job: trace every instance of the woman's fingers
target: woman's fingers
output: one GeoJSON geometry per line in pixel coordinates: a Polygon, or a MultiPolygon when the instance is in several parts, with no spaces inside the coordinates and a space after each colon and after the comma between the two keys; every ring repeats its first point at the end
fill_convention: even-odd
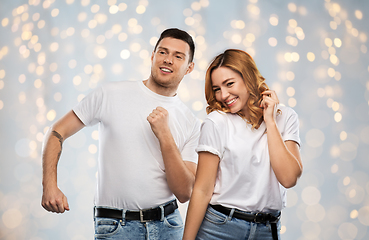
{"type": "Polygon", "coordinates": [[[279,100],[277,95],[275,91],[273,90],[267,90],[261,93],[263,95],[263,99],[266,99],[264,98],[269,97],[273,99],[273,101],[274,99],[276,103],[279,103],[279,100]]]}
{"type": "Polygon", "coordinates": [[[277,100],[272,98],[273,97],[267,96],[265,96],[264,94],[263,99],[260,104],[261,109],[262,108],[266,108],[265,107],[273,105],[274,106],[275,104],[279,104],[278,98],[277,100]]]}

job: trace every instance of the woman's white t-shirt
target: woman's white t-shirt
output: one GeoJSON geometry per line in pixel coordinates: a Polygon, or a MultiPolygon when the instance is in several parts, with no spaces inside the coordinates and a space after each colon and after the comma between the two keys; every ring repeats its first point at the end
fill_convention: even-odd
{"type": "MultiPolygon", "coordinates": [[[[266,127],[264,121],[258,129],[252,130],[251,125],[246,123],[246,121],[236,114],[226,113],[214,111],[210,113],[202,124],[199,145],[196,150],[197,152],[206,151],[218,156],[220,161],[214,191],[210,204],[219,204],[231,208],[236,208],[245,211],[259,211],[268,212],[274,210],[280,210],[286,206],[286,190],[278,181],[270,164],[267,141],[266,127]]],[[[295,111],[288,107],[277,105],[282,112],[276,116],[276,123],[284,141],[290,140],[294,141],[300,145],[298,116],[295,111]]]]}

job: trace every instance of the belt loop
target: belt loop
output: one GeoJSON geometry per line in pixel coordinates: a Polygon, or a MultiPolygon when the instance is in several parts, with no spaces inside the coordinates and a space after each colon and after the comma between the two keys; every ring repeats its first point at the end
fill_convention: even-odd
{"type": "Polygon", "coordinates": [[[126,222],[126,215],[127,209],[123,209],[122,212],[122,223],[121,221],[122,226],[124,226],[126,222]]]}
{"type": "Polygon", "coordinates": [[[230,213],[228,217],[228,220],[231,220],[233,216],[235,209],[236,208],[232,208],[230,213]]]}
{"type": "Polygon", "coordinates": [[[161,210],[161,216],[160,221],[164,221],[164,216],[165,218],[164,214],[165,216],[164,206],[162,205],[159,206],[161,210]]]}
{"type": "Polygon", "coordinates": [[[96,206],[94,206],[93,211],[93,219],[97,218],[96,217],[96,206]]]}

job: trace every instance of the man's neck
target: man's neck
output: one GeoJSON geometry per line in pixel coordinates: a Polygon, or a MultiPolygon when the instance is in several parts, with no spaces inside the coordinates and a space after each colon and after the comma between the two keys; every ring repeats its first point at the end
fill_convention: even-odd
{"type": "Polygon", "coordinates": [[[178,89],[174,89],[169,87],[164,87],[158,84],[153,80],[152,81],[151,75],[148,79],[143,81],[144,85],[152,91],[160,95],[166,96],[168,97],[172,97],[176,95],[176,90],[178,89]]]}

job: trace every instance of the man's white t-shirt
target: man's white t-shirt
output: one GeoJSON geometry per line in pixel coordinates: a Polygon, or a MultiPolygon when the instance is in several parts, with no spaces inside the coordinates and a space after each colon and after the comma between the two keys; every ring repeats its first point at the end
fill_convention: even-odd
{"type": "MultiPolygon", "coordinates": [[[[258,129],[251,130],[251,125],[236,114],[213,111],[207,116],[206,120],[202,123],[199,145],[196,150],[197,152],[206,151],[214,154],[218,156],[220,161],[214,191],[210,204],[218,204],[231,208],[236,208],[245,211],[260,211],[267,212],[275,210],[281,210],[286,204],[286,190],[278,181],[271,167],[268,150],[266,128],[264,121],[258,129]]],[[[276,123],[284,141],[291,140],[297,142],[300,146],[298,115],[290,108],[282,106],[277,106],[282,112],[276,116],[276,123]]]]}
{"type": "Polygon", "coordinates": [[[168,187],[165,172],[165,168],[158,140],[152,131],[147,117],[156,107],[161,106],[169,112],[169,126],[174,139],[184,161],[190,161],[196,163],[198,158],[195,149],[198,144],[198,140],[201,123],[181,101],[178,96],[168,97],[154,93],[145,86],[142,81],[134,82],[123,81],[121,82],[113,82],[106,84],[87,95],[73,110],[78,117],[87,127],[99,123],[99,145],[97,191],[95,197],[95,206],[102,206],[122,209],[135,210],[155,207],[176,198],[168,187]]]}

